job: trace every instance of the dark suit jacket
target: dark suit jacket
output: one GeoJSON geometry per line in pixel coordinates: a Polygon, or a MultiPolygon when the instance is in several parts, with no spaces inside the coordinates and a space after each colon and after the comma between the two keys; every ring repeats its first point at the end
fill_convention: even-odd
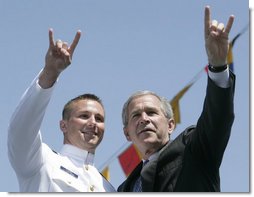
{"type": "MultiPolygon", "coordinates": [[[[190,126],[184,131],[174,140],[168,143],[160,152],[158,159],[148,163],[146,169],[142,170],[141,177],[143,189],[143,192],[207,192],[211,191],[216,192],[220,192],[220,183],[219,168],[221,164],[224,152],[228,142],[234,118],[233,102],[235,81],[235,76],[230,72],[231,80],[231,84],[229,88],[221,88],[215,85],[213,81],[208,78],[208,83],[205,101],[204,102],[203,110],[196,126],[190,126]]],[[[118,191],[123,192],[129,192],[133,191],[133,185],[136,179],[140,174],[142,163],[140,163],[122,184],[119,186],[118,191]]]]}

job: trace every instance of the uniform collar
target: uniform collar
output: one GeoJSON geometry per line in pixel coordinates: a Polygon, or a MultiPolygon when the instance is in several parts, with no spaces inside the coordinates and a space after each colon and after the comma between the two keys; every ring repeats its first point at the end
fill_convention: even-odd
{"type": "Polygon", "coordinates": [[[94,154],[87,151],[79,148],[75,146],[68,144],[64,144],[60,152],[60,154],[62,154],[63,155],[79,161],[83,163],[83,164],[87,164],[94,165],[94,154]]]}

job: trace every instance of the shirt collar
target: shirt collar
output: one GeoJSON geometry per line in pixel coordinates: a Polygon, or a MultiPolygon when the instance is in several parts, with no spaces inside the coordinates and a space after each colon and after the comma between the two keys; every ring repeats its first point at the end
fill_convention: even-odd
{"type": "Polygon", "coordinates": [[[79,148],[75,146],[68,144],[64,144],[60,152],[63,155],[79,161],[83,163],[83,164],[87,164],[94,165],[94,154],[87,151],[79,148]]]}
{"type": "MultiPolygon", "coordinates": [[[[159,156],[162,151],[171,143],[171,141],[167,141],[169,142],[165,144],[167,145],[165,145],[158,151],[152,154],[148,159],[149,161],[156,160],[159,156]]],[[[146,160],[143,160],[143,164],[144,162],[146,160]]]]}
{"type": "MultiPolygon", "coordinates": [[[[158,158],[159,154],[159,152],[156,152],[154,153],[150,156],[148,160],[150,161],[155,160],[158,158]]],[[[143,161],[144,163],[144,160],[143,161]]]]}

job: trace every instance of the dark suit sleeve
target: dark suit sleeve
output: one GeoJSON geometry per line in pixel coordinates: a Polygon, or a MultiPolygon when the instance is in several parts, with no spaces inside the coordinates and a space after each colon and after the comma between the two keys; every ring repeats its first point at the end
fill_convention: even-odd
{"type": "Polygon", "coordinates": [[[229,139],[234,118],[234,108],[233,104],[235,84],[235,75],[232,73],[230,73],[230,87],[226,88],[219,88],[208,76],[208,82],[205,99],[204,103],[203,110],[199,119],[195,130],[192,134],[188,141],[189,141],[190,149],[194,157],[201,160],[203,163],[207,163],[211,167],[219,168],[222,160],[223,155],[229,139]]]}

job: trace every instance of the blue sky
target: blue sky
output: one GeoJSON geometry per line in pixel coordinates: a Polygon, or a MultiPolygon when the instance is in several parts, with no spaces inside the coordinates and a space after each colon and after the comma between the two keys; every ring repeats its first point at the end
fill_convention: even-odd
{"type": "MultiPolygon", "coordinates": [[[[1,93],[0,138],[1,174],[0,191],[5,192],[15,192],[19,191],[17,179],[7,157],[7,132],[8,122],[21,96],[30,83],[44,65],[44,59],[48,46],[48,29],[53,27],[55,39],[61,39],[70,43],[79,28],[82,32],[81,39],[76,49],[71,66],[60,77],[45,116],[41,130],[43,139],[52,149],[60,150],[63,140],[58,124],[63,106],[68,100],[84,92],[94,93],[102,98],[106,109],[106,128],[103,141],[97,149],[95,163],[101,170],[111,157],[123,147],[128,145],[122,131],[121,114],[122,105],[131,93],[137,90],[148,89],[156,92],[161,95],[171,99],[206,65],[207,61],[204,45],[203,27],[204,13],[204,7],[210,4],[213,18],[226,24],[230,13],[236,16],[230,35],[231,39],[249,23],[249,5],[247,0],[197,0],[193,1],[185,0],[75,0],[45,0],[41,1],[23,0],[0,0],[1,52],[1,93]]],[[[235,72],[237,77],[235,97],[235,120],[232,130],[232,134],[221,167],[221,188],[223,192],[249,192],[250,122],[250,80],[249,31],[237,40],[233,49],[234,56],[235,72]]],[[[190,125],[195,124],[201,112],[204,98],[207,78],[205,71],[180,101],[181,119],[181,124],[177,125],[173,138],[190,125]]],[[[117,159],[110,159],[111,183],[116,187],[123,181],[125,177],[117,159]]]]}

